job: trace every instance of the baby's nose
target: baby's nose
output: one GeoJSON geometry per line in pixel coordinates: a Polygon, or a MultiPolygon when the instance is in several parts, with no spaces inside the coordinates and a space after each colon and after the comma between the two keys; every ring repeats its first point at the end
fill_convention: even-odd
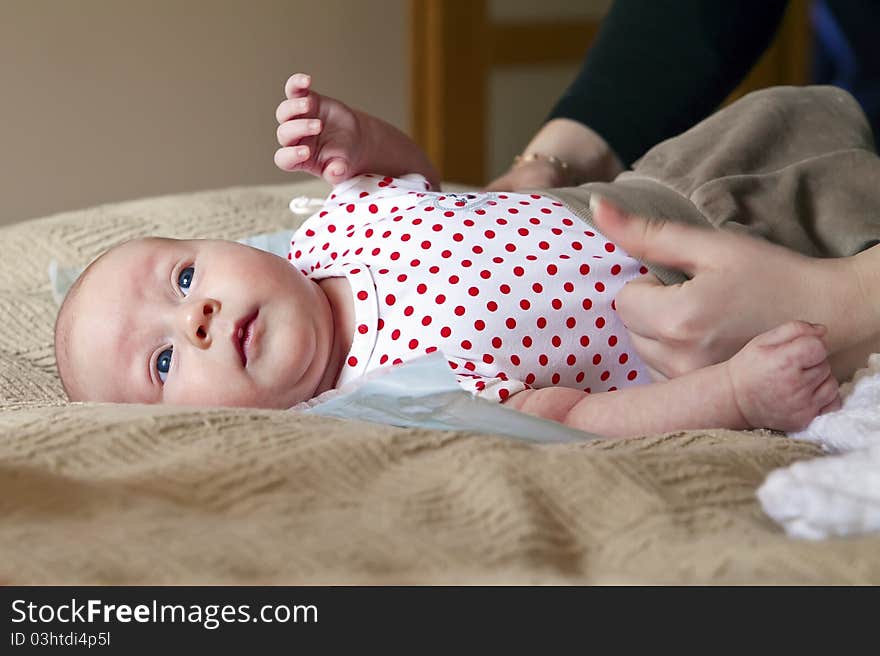
{"type": "Polygon", "coordinates": [[[213,299],[204,299],[186,305],[184,312],[185,320],[185,330],[187,338],[197,347],[206,348],[210,346],[212,340],[210,328],[213,317],[220,310],[220,303],[213,299]]]}

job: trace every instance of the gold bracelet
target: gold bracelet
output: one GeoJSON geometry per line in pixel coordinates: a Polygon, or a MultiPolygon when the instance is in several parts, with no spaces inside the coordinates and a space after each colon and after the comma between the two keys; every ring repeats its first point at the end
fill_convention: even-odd
{"type": "Polygon", "coordinates": [[[548,162],[559,170],[565,180],[569,180],[570,176],[569,167],[568,163],[552,155],[546,155],[541,153],[533,152],[528,154],[515,156],[513,166],[515,168],[530,162],[540,160],[544,160],[548,162]]]}

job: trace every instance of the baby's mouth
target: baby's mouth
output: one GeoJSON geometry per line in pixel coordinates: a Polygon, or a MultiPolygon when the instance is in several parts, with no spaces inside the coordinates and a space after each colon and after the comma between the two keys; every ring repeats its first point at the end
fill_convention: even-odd
{"type": "Polygon", "coordinates": [[[248,357],[250,348],[253,342],[254,332],[254,324],[260,310],[258,310],[240,320],[236,325],[236,331],[234,335],[234,341],[242,361],[242,365],[246,368],[248,361],[248,357]]]}

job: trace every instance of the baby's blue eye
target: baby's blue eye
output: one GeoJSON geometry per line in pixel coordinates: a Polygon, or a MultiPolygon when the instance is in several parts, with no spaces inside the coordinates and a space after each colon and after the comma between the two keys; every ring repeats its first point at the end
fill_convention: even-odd
{"type": "Polygon", "coordinates": [[[185,268],[179,273],[177,281],[178,285],[182,292],[186,295],[192,282],[194,274],[194,267],[190,266],[185,268]]]}
{"type": "Polygon", "coordinates": [[[156,362],[156,367],[159,378],[163,383],[166,381],[167,375],[170,370],[172,362],[172,349],[170,348],[162,351],[159,355],[156,362]]]}

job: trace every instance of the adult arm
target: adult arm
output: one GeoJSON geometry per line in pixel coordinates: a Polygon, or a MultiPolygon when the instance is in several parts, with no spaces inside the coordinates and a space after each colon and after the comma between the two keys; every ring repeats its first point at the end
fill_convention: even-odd
{"type": "Polygon", "coordinates": [[[828,331],[826,338],[833,372],[840,381],[850,378],[857,368],[863,367],[869,354],[880,351],[880,254],[879,245],[847,258],[810,258],[762,240],[733,232],[698,228],[675,222],[653,221],[623,213],[605,200],[598,200],[592,211],[599,230],[635,258],[682,270],[691,278],[682,284],[665,286],[647,275],[629,282],[617,295],[614,306],[630,333],[636,350],[651,368],[669,378],[730,358],[752,337],[786,321],[799,320],[825,325],[828,331]]]}
{"type": "Polygon", "coordinates": [[[567,171],[544,158],[513,167],[486,187],[491,191],[576,185],[590,181],[610,181],[652,146],[687,129],[710,114],[741,81],[768,46],[784,13],[787,0],[739,0],[732,2],[713,0],[679,0],[659,3],[654,0],[617,0],[609,11],[576,79],[555,105],[546,122],[522,152],[556,157],[568,164],[567,171]]]}
{"type": "Polygon", "coordinates": [[[713,0],[676,0],[672,3],[652,0],[616,0],[603,21],[596,40],[575,80],[550,113],[550,119],[567,118],[585,124],[601,136],[628,166],[650,147],[687,129],[713,112],[745,76],[771,42],[785,9],[787,0],[739,0],[732,2],[713,0]]]}

